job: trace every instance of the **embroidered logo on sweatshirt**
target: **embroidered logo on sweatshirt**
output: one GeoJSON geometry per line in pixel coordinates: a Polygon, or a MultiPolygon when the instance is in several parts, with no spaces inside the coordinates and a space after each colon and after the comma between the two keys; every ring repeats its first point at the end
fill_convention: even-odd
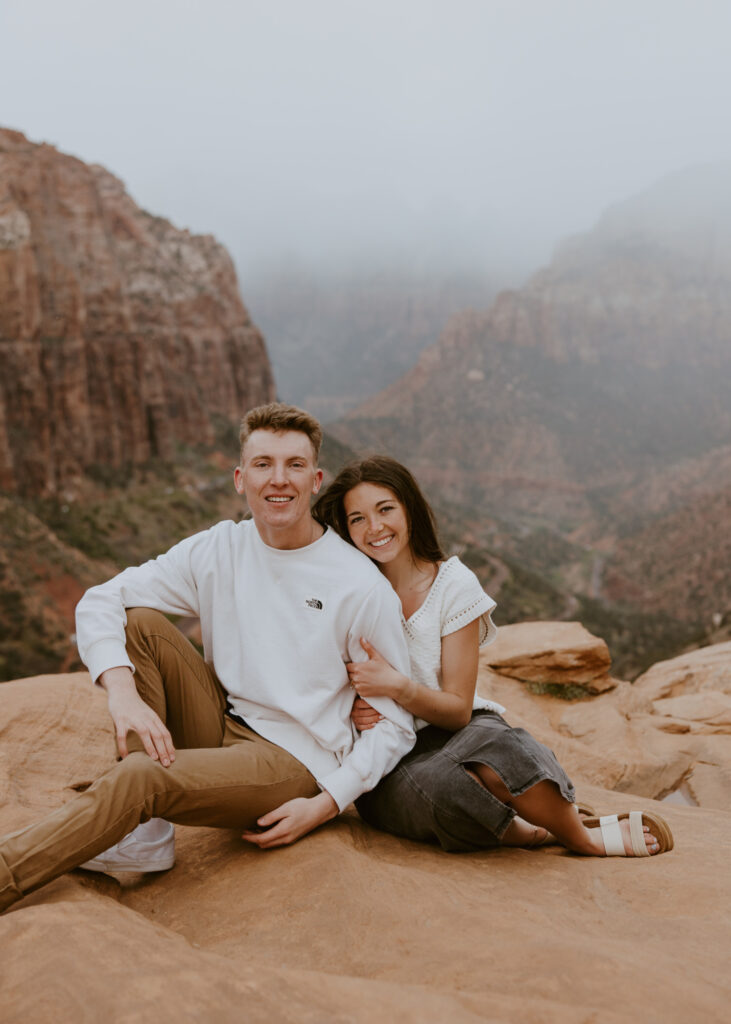
{"type": "Polygon", "coordinates": [[[305,600],[305,604],[309,607],[318,610],[323,610],[323,602],[316,598],[310,598],[305,600]]]}

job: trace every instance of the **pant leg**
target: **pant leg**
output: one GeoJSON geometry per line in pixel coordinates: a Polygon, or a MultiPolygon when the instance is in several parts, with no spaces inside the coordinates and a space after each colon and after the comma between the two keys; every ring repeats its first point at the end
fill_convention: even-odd
{"type": "MultiPolygon", "coordinates": [[[[142,699],[155,710],[170,731],[176,748],[218,747],[223,742],[226,695],[214,672],[177,628],[162,613],[146,608],[135,608],[127,610],[126,645],[128,654],[135,667],[135,684],[142,699]]],[[[129,736],[129,750],[144,750],[143,745],[135,733],[129,736]]]]}
{"type": "Polygon", "coordinates": [[[241,829],[251,827],[262,814],[295,797],[316,796],[320,789],[307,769],[291,754],[238,723],[227,721],[221,748],[178,750],[175,761],[168,769],[142,752],[132,753],[95,782],[89,789],[38,822],[0,841],[0,910],[110,846],[149,817],[163,817],[179,824],[241,829]]]}

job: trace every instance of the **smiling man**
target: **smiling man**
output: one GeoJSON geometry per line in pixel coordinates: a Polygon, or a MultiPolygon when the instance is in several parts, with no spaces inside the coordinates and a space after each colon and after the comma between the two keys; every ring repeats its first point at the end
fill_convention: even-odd
{"type": "Polygon", "coordinates": [[[350,723],[352,696],[345,664],[365,657],[359,639],[365,635],[403,673],[409,665],[396,594],[375,566],[361,553],[312,519],[309,499],[320,490],[323,473],[316,465],[322,434],[318,423],[301,409],[275,403],[249,411],[242,424],[240,462],[233,477],[236,490],[247,500],[253,519],[238,523],[225,521],[180,543],[156,559],[128,570],[85,594],[76,610],[79,651],[94,680],[106,690],[121,760],[86,791],[38,823],[0,840],[0,910],[74,866],[111,871],[165,870],[174,864],[172,823],[239,829],[245,839],[265,848],[291,843],[332,817],[379,781],[415,743],[412,717],[388,699],[377,703],[383,718],[376,727],[358,735],[350,723]],[[162,613],[200,617],[205,657],[201,657],[162,613]]]}

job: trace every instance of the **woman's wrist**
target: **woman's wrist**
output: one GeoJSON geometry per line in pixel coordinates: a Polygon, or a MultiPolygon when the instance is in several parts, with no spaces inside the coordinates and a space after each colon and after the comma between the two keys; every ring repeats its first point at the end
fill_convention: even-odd
{"type": "Polygon", "coordinates": [[[402,706],[409,710],[408,706],[414,699],[418,690],[418,684],[409,677],[401,674],[399,682],[399,692],[395,699],[402,706]]]}

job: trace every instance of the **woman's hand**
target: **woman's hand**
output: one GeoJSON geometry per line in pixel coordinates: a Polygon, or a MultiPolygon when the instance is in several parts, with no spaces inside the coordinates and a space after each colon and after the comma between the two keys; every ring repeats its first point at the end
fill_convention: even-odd
{"type": "Polygon", "coordinates": [[[411,679],[400,673],[365,639],[361,638],[361,645],[369,657],[366,662],[350,662],[346,666],[350,682],[360,697],[366,698],[379,697],[388,697],[400,704],[404,704],[415,686],[411,679]]]}
{"type": "Polygon", "coordinates": [[[384,718],[383,716],[366,701],[356,695],[351,712],[351,719],[357,730],[362,732],[371,728],[384,718]]]}
{"type": "Polygon", "coordinates": [[[242,835],[243,839],[263,849],[272,848],[293,843],[319,825],[338,815],[338,807],[335,801],[327,791],[323,790],[317,796],[309,798],[299,797],[288,801],[274,810],[257,819],[257,825],[265,831],[245,831],[242,835]]]}

